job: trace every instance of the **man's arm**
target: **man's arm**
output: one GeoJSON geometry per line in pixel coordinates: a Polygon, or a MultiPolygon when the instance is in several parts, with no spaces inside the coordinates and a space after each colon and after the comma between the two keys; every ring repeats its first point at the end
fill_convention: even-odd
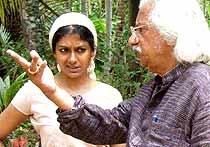
{"type": "Polygon", "coordinates": [[[78,138],[92,144],[114,144],[125,143],[126,141],[127,136],[130,117],[131,107],[131,100],[128,100],[123,102],[118,105],[120,106],[113,108],[115,109],[109,110],[107,109],[105,110],[95,105],[91,104],[86,104],[80,99],[76,99],[76,103],[78,102],[77,108],[69,111],[65,111],[59,110],[57,112],[58,116],[58,120],[60,123],[60,128],[63,132],[76,138],[78,138]]]}
{"type": "Polygon", "coordinates": [[[199,104],[197,107],[196,112],[193,119],[192,124],[192,133],[191,140],[192,146],[210,146],[210,91],[209,86],[210,88],[210,81],[209,83],[205,82],[203,82],[203,84],[198,93],[197,93],[199,104]]]}

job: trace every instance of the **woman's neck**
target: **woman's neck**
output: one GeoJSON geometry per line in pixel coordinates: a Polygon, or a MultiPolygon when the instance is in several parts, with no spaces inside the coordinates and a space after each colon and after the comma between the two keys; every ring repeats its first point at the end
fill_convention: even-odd
{"type": "Polygon", "coordinates": [[[91,89],[96,86],[97,82],[97,81],[91,79],[87,76],[85,76],[78,78],[70,78],[61,74],[62,73],[60,73],[55,76],[55,79],[58,86],[64,89],[71,95],[80,95],[85,93],[91,89]]]}

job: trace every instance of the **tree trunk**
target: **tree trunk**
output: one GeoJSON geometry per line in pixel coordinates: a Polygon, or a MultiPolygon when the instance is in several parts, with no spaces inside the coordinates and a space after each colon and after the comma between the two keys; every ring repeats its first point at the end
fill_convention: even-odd
{"type": "Polygon", "coordinates": [[[111,47],[111,38],[112,24],[112,0],[106,0],[105,3],[106,18],[106,41],[108,46],[111,47]]]}
{"type": "Polygon", "coordinates": [[[119,0],[119,4],[117,5],[119,5],[118,9],[118,13],[117,15],[118,17],[119,15],[120,21],[117,26],[116,31],[116,35],[117,39],[120,39],[122,35],[124,26],[125,26],[125,11],[126,13],[125,6],[125,0],[119,0]]]}
{"type": "Polygon", "coordinates": [[[206,0],[203,0],[203,8],[204,16],[206,16],[206,8],[205,10],[206,6],[206,0]]]}
{"type": "Polygon", "coordinates": [[[72,0],[69,0],[64,3],[64,7],[66,8],[67,12],[71,12],[72,10],[71,5],[72,7],[72,0]]]}
{"type": "MultiPolygon", "coordinates": [[[[111,40],[112,32],[112,0],[105,0],[105,6],[106,22],[106,43],[108,48],[111,48],[111,44],[112,44],[111,40]]],[[[110,64],[112,60],[112,53],[110,50],[108,53],[108,58],[110,64]]],[[[107,69],[105,69],[107,73],[108,74],[110,70],[110,66],[104,67],[107,69]]]]}
{"type": "Polygon", "coordinates": [[[128,0],[129,12],[129,24],[130,26],[134,26],[135,24],[135,22],[138,11],[139,4],[141,0],[128,0]]]}
{"type": "Polygon", "coordinates": [[[88,0],[81,0],[81,9],[83,14],[87,16],[88,16],[88,4],[89,4],[88,0]]]}
{"type": "Polygon", "coordinates": [[[40,27],[41,25],[42,27],[40,19],[39,4],[39,0],[26,0],[24,1],[23,1],[21,9],[21,19],[23,31],[24,40],[25,44],[25,47],[30,50],[41,50],[42,40],[43,42],[42,36],[43,38],[40,27]]]}

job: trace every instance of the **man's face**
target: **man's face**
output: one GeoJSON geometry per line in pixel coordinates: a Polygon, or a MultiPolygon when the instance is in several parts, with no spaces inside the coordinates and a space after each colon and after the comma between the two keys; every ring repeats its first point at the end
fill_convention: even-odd
{"type": "Polygon", "coordinates": [[[149,15],[154,5],[153,5],[152,1],[148,1],[139,11],[136,20],[136,25],[134,28],[136,27],[138,29],[135,29],[129,39],[129,45],[133,48],[140,48],[141,50],[142,51],[138,51],[137,50],[140,63],[142,66],[148,68],[151,72],[158,73],[162,72],[163,68],[162,70],[161,64],[167,64],[167,62],[170,62],[171,58],[173,55],[172,51],[173,47],[166,42],[162,37],[159,32],[156,28],[149,20],[149,15]]]}

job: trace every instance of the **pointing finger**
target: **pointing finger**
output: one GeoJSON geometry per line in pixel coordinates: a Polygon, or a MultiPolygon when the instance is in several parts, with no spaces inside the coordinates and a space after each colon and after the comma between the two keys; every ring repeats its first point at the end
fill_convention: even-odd
{"type": "Polygon", "coordinates": [[[20,55],[15,52],[11,50],[7,50],[6,53],[12,57],[16,62],[17,63],[18,63],[26,72],[29,67],[30,65],[30,62],[29,62],[24,58],[20,56],[20,55]]]}

